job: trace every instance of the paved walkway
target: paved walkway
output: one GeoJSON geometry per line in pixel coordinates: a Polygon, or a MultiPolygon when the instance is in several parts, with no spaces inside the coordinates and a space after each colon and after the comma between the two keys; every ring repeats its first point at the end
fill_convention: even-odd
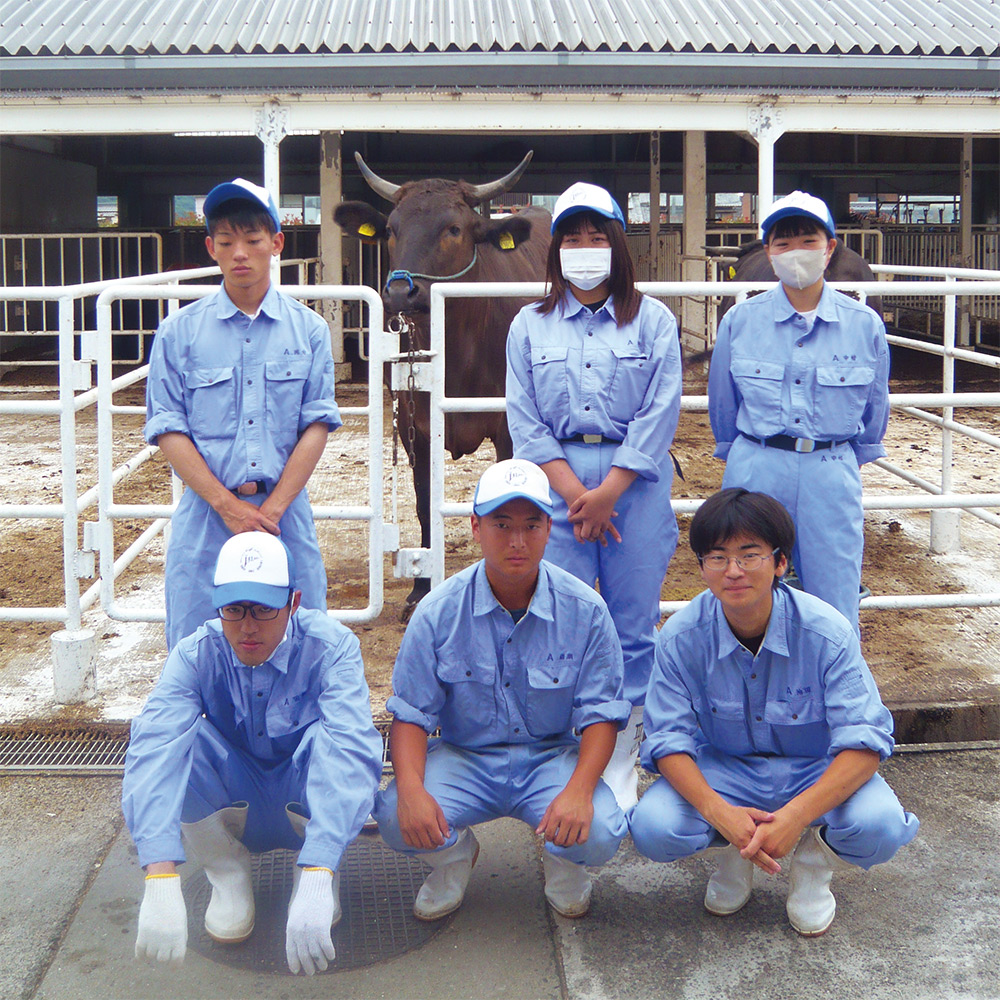
{"type": "MultiPolygon", "coordinates": [[[[827,936],[804,940],[790,929],[784,915],[785,878],[759,879],[751,903],[730,919],[711,918],[700,906],[709,866],[698,858],[665,867],[639,859],[627,839],[618,855],[596,875],[592,914],[582,922],[553,917],[544,902],[537,845],[526,826],[506,820],[477,828],[483,849],[462,909],[424,944],[400,956],[357,969],[293,980],[277,963],[272,974],[227,965],[191,948],[181,970],[150,969],[132,959],[141,877],[127,833],[120,829],[117,780],[90,778],[3,778],[0,793],[5,821],[0,832],[0,865],[4,880],[0,910],[0,997],[46,1000],[215,1000],[219,998],[390,998],[449,1000],[492,998],[747,1000],[808,997],[817,1000],[1000,1000],[1000,875],[995,854],[1000,826],[1000,755],[994,750],[898,754],[883,770],[905,804],[922,819],[918,838],[885,867],[836,877],[838,916],[827,936]]],[[[185,866],[186,886],[203,877],[194,863],[185,866]]]]}

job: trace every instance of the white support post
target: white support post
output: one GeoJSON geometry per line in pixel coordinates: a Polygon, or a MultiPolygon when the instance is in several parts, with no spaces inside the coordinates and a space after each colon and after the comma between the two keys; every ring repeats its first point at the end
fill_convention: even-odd
{"type": "MultiPolygon", "coordinates": [[[[340,284],[343,280],[343,237],[341,229],[333,220],[334,207],[343,200],[342,144],[340,131],[325,131],[321,137],[320,190],[320,282],[326,284],[340,284]]],[[[341,301],[328,299],[321,302],[320,309],[330,328],[332,353],[335,364],[339,366],[345,361],[343,322],[343,305],[341,301]]],[[[342,367],[337,370],[338,380],[349,377],[342,367]]]]}
{"type": "MultiPolygon", "coordinates": [[[[288,132],[289,111],[277,102],[273,101],[255,111],[255,133],[264,146],[263,164],[264,178],[264,186],[272,196],[280,217],[280,166],[279,145],[288,132]]],[[[271,279],[273,284],[280,285],[280,262],[276,256],[271,263],[271,279]]]]}
{"type": "Polygon", "coordinates": [[[747,108],[748,130],[758,145],[758,189],[757,222],[761,222],[774,200],[774,145],[783,133],[783,118],[781,110],[769,105],[758,105],[747,108]]]}
{"type": "MultiPolygon", "coordinates": [[[[956,509],[931,510],[930,529],[930,551],[939,554],[960,551],[961,546],[960,531],[961,510],[956,509]]],[[[954,393],[955,358],[951,353],[956,347],[956,327],[957,295],[946,295],[943,302],[944,312],[942,393],[954,393]]],[[[946,494],[952,493],[953,433],[948,424],[954,418],[954,406],[944,406],[942,410],[941,493],[946,494]]],[[[951,284],[950,279],[946,279],[946,284],[951,284]]]]}
{"type": "Polygon", "coordinates": [[[56,632],[51,636],[53,663],[54,698],[58,704],[73,704],[87,701],[96,695],[96,655],[95,632],[91,630],[73,629],[56,632]]]}
{"type": "MultiPolygon", "coordinates": [[[[706,240],[707,172],[706,132],[689,130],[683,134],[683,242],[682,253],[684,258],[679,276],[682,280],[705,281],[704,267],[698,261],[689,259],[704,254],[703,246],[706,240]]],[[[699,350],[709,344],[708,316],[704,301],[686,297],[682,299],[681,317],[682,343],[699,350]],[[688,330],[695,335],[689,342],[688,330]]]]}

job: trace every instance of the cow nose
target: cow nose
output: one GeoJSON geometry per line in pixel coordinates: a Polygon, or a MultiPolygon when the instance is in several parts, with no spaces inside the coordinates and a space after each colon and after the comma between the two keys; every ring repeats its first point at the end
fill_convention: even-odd
{"type": "Polygon", "coordinates": [[[391,276],[385,287],[383,297],[387,310],[391,312],[407,312],[418,308],[426,309],[426,295],[421,282],[400,277],[394,280],[391,276]]]}

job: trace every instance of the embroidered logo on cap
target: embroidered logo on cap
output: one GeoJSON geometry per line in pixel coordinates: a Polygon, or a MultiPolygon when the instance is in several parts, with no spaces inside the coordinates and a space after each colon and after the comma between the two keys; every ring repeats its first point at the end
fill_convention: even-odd
{"type": "Polygon", "coordinates": [[[240,566],[243,571],[249,574],[259,572],[263,564],[263,557],[259,549],[253,548],[246,549],[241,557],[240,566]]]}

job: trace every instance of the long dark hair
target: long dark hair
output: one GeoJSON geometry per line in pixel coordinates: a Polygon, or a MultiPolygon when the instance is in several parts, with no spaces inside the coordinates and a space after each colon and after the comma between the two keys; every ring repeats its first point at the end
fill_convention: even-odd
{"type": "Polygon", "coordinates": [[[622,224],[614,219],[610,219],[593,212],[585,211],[570,216],[559,223],[549,247],[546,268],[546,279],[550,289],[537,307],[541,315],[547,315],[557,308],[570,286],[563,276],[559,252],[564,235],[578,231],[584,223],[589,223],[593,228],[607,236],[612,253],[609,292],[614,304],[616,325],[620,328],[634,320],[640,308],[642,294],[635,289],[635,272],[622,224]]]}

